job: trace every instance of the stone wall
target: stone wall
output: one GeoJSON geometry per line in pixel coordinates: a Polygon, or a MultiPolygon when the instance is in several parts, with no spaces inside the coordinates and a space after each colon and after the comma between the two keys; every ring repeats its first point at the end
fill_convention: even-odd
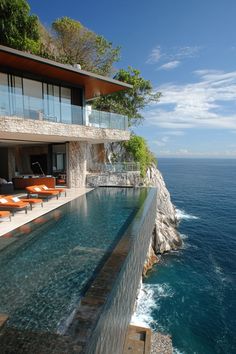
{"type": "Polygon", "coordinates": [[[35,141],[59,142],[72,141],[85,141],[93,143],[97,143],[129,140],[131,132],[122,130],[114,129],[97,128],[97,127],[72,124],[67,124],[44,121],[14,117],[0,117],[0,138],[3,137],[6,139],[18,139],[35,141]]]}
{"type": "Polygon", "coordinates": [[[117,172],[113,173],[111,172],[95,174],[87,174],[86,179],[86,186],[90,187],[107,186],[139,186],[141,178],[140,177],[140,172],[138,171],[131,171],[129,172],[117,172]]]}
{"type": "Polygon", "coordinates": [[[8,148],[8,178],[10,182],[15,175],[16,166],[15,161],[16,163],[15,158],[15,149],[13,148],[8,148]]]}
{"type": "Polygon", "coordinates": [[[87,160],[87,146],[88,144],[81,142],[76,141],[78,142],[69,142],[67,145],[67,175],[68,187],[71,188],[81,187],[85,186],[86,174],[87,168],[86,164],[87,160]]]}

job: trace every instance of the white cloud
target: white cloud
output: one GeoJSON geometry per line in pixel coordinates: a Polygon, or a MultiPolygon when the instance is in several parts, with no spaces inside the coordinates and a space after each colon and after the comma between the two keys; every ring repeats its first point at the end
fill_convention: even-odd
{"type": "Polygon", "coordinates": [[[172,131],[168,131],[162,132],[166,135],[177,136],[181,136],[185,135],[185,132],[183,131],[178,130],[174,130],[172,131]]]}
{"type": "Polygon", "coordinates": [[[158,156],[161,157],[173,157],[200,158],[221,158],[219,157],[226,158],[235,158],[236,156],[236,150],[227,150],[210,152],[210,153],[206,151],[203,152],[193,151],[186,149],[180,149],[173,151],[166,149],[165,150],[161,150],[158,152],[158,156]]]}
{"type": "Polygon", "coordinates": [[[170,48],[165,51],[161,50],[161,46],[155,46],[157,47],[153,48],[146,62],[146,63],[151,64],[155,64],[163,60],[171,62],[177,61],[179,62],[184,59],[196,57],[201,49],[202,48],[198,46],[194,46],[176,47],[170,48]]]}
{"type": "Polygon", "coordinates": [[[161,138],[154,141],[153,140],[153,144],[157,145],[158,146],[165,146],[169,140],[169,137],[167,136],[165,136],[161,138]]]}
{"type": "Polygon", "coordinates": [[[146,62],[147,63],[151,64],[156,63],[161,59],[162,55],[160,46],[156,46],[158,47],[153,48],[150,55],[149,56],[146,62]]]}
{"type": "Polygon", "coordinates": [[[171,70],[179,66],[180,65],[180,61],[176,60],[175,61],[171,61],[160,66],[159,69],[160,70],[171,70]]]}
{"type": "Polygon", "coordinates": [[[159,103],[154,103],[150,105],[149,109],[146,113],[146,120],[147,124],[157,126],[168,129],[176,129],[180,130],[197,127],[206,128],[218,128],[236,130],[236,104],[236,71],[226,73],[220,71],[203,70],[195,72],[199,77],[199,81],[191,84],[179,85],[168,83],[157,89],[163,93],[159,103]],[[232,108],[229,112],[225,110],[225,105],[232,108]],[[234,106],[235,110],[230,106],[234,106]]]}
{"type": "Polygon", "coordinates": [[[185,58],[189,58],[196,57],[201,49],[201,47],[199,46],[186,46],[184,47],[176,47],[176,53],[175,57],[180,59],[185,58]]]}

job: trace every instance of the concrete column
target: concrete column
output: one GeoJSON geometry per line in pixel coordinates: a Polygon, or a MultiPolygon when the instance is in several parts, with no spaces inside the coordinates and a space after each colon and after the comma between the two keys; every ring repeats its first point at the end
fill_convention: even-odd
{"type": "Polygon", "coordinates": [[[72,141],[72,142],[67,143],[67,176],[68,186],[69,188],[84,187],[85,185],[87,169],[87,148],[88,144],[83,142],[76,141],[72,141]]]}

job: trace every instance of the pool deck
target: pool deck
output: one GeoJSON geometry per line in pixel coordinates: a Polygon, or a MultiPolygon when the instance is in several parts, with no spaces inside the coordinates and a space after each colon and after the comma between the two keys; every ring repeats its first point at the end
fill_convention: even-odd
{"type": "MultiPolygon", "coordinates": [[[[11,219],[11,222],[8,218],[0,220],[0,237],[29,222],[57,208],[62,205],[63,205],[80,196],[92,190],[94,188],[72,188],[66,190],[66,198],[63,192],[61,196],[60,196],[58,200],[54,197],[49,200],[44,202],[42,207],[39,205],[33,206],[33,210],[28,210],[28,214],[25,214],[25,211],[17,211],[11,219]]],[[[18,193],[17,196],[25,196],[26,198],[26,193],[18,193]]]]}

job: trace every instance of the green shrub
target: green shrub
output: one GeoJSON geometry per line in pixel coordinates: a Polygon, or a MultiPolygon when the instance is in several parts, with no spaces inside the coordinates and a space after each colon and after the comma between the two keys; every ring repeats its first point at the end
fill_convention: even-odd
{"type": "Polygon", "coordinates": [[[132,135],[130,140],[129,141],[124,143],[124,146],[127,152],[131,154],[135,162],[139,162],[140,166],[140,172],[142,177],[144,177],[147,171],[147,169],[152,163],[156,163],[156,159],[152,153],[149,149],[146,141],[143,137],[135,135],[132,135]]]}

